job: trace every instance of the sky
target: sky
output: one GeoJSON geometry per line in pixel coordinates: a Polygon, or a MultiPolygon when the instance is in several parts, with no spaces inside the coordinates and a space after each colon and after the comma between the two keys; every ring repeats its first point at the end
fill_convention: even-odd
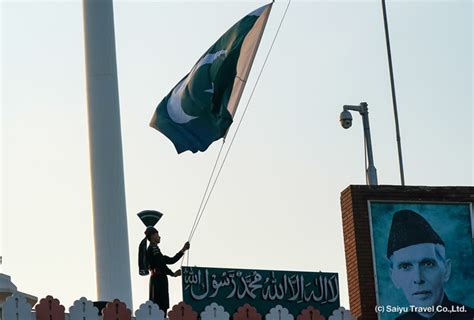
{"type": "MultiPolygon", "coordinates": [[[[342,306],[349,306],[339,193],[350,185],[365,185],[362,120],[355,112],[352,129],[343,130],[338,121],[343,105],[368,102],[374,157],[380,185],[400,185],[394,120],[380,1],[295,1],[291,4],[221,174],[191,244],[189,265],[230,268],[338,272],[342,306]]],[[[4,257],[1,272],[9,274],[19,290],[41,298],[51,294],[68,308],[79,297],[96,298],[89,159],[82,4],[78,1],[1,1],[1,178],[0,255],[4,257]]],[[[205,153],[177,155],[171,141],[148,125],[157,104],[192,67],[202,54],[234,23],[266,1],[114,1],[114,13],[131,273],[134,310],[148,299],[148,277],[138,276],[137,251],[145,227],[135,214],[147,208],[165,213],[159,224],[162,251],[170,256],[177,252],[187,239],[221,143],[216,141],[205,153]]],[[[473,186],[473,5],[471,1],[422,1],[387,1],[406,184],[432,186],[473,186]]],[[[276,0],[230,134],[234,133],[288,2],[276,0]]],[[[171,306],[181,300],[181,279],[171,279],[171,306]]]]}

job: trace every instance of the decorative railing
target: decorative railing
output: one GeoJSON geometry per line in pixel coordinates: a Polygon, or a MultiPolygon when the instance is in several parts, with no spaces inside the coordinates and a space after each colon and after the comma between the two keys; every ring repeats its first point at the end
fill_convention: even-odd
{"type": "MultiPolygon", "coordinates": [[[[49,295],[41,300],[33,309],[22,294],[14,293],[6,299],[1,308],[1,320],[133,320],[164,320],[165,316],[163,311],[150,300],[139,306],[132,317],[132,311],[127,308],[126,304],[117,299],[107,304],[99,316],[99,310],[94,306],[93,302],[83,297],[73,303],[66,314],[65,306],[61,305],[59,300],[49,295]]],[[[191,305],[181,302],[171,308],[168,314],[168,320],[275,320],[308,320],[356,320],[349,311],[341,307],[335,310],[328,319],[321,315],[320,311],[312,306],[307,307],[298,315],[293,315],[285,308],[280,305],[274,306],[263,318],[252,305],[245,304],[238,308],[236,312],[231,315],[221,306],[215,303],[209,305],[199,314],[192,309],[191,305]]]]}

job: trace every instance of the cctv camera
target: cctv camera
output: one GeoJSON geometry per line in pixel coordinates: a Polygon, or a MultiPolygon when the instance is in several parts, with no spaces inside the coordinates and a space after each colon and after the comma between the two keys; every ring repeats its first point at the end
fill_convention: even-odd
{"type": "Polygon", "coordinates": [[[352,125],[352,116],[350,112],[346,110],[345,110],[341,112],[340,116],[340,120],[341,126],[345,129],[347,129],[351,127],[352,125]]]}

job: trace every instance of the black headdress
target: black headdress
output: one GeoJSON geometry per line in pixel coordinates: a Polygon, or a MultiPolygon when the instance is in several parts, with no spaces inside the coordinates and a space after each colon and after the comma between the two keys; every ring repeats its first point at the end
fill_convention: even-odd
{"type": "Polygon", "coordinates": [[[147,240],[151,234],[158,231],[154,227],[163,215],[163,214],[157,211],[151,210],[144,210],[137,214],[138,216],[147,228],[145,232],[146,237],[140,242],[138,255],[139,275],[149,275],[147,256],[146,257],[147,245],[147,240]]]}

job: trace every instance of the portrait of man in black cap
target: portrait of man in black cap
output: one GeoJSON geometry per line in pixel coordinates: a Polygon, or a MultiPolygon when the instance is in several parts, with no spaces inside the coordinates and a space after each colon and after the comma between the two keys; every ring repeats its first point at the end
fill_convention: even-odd
{"type": "Polygon", "coordinates": [[[394,319],[407,320],[424,319],[443,320],[474,319],[474,310],[468,306],[450,300],[445,290],[445,285],[451,277],[451,261],[447,255],[444,241],[428,222],[418,213],[412,210],[399,210],[393,214],[388,240],[386,256],[390,262],[389,274],[394,286],[402,291],[410,307],[394,319]]]}

